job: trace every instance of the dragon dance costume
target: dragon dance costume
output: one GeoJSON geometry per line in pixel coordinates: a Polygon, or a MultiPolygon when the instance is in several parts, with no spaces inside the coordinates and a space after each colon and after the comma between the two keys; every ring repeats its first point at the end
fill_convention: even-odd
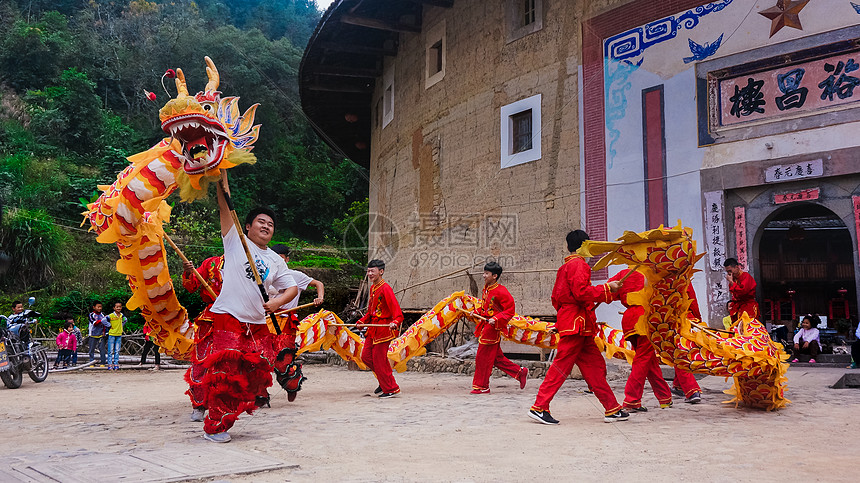
{"type": "MultiPolygon", "coordinates": [[[[203,383],[206,372],[205,361],[211,353],[212,343],[206,340],[211,337],[212,328],[211,319],[203,317],[215,300],[209,292],[205,290],[197,277],[183,271],[182,278],[182,285],[190,294],[200,290],[202,300],[207,304],[205,310],[194,320],[195,330],[195,344],[191,358],[192,366],[186,371],[185,380],[190,385],[186,393],[190,398],[194,408],[206,408],[206,392],[207,384],[203,383]]],[[[196,270],[214,292],[216,297],[220,294],[223,281],[221,272],[224,262],[224,255],[207,258],[196,270]]]]}
{"type": "Polygon", "coordinates": [[[480,306],[474,313],[486,319],[494,319],[494,324],[479,319],[474,333],[479,343],[475,361],[475,370],[473,378],[472,393],[478,394],[489,393],[489,380],[493,367],[497,367],[506,374],[520,381],[521,387],[524,387],[528,371],[512,362],[505,356],[500,347],[501,337],[500,332],[505,330],[508,322],[515,314],[515,303],[514,299],[506,287],[496,282],[483,288],[480,306]]]}
{"type": "Polygon", "coordinates": [[[732,322],[736,322],[745,311],[751,319],[758,319],[758,305],[755,298],[757,285],[754,279],[748,272],[742,271],[738,278],[730,283],[729,288],[731,299],[729,302],[729,312],[732,322]]]}
{"type": "MultiPolygon", "coordinates": [[[[398,336],[398,330],[387,327],[374,327],[367,327],[361,358],[362,362],[371,369],[378,380],[380,388],[384,394],[397,394],[401,391],[392,373],[392,368],[388,358],[388,353],[390,342],[398,336]]],[[[391,288],[384,280],[381,279],[371,286],[368,303],[367,311],[357,324],[387,325],[393,323],[400,325],[403,321],[403,314],[391,288]]]]}
{"type": "Polygon", "coordinates": [[[628,276],[621,288],[613,295],[613,299],[620,301],[626,308],[622,317],[622,329],[626,340],[631,342],[636,352],[632,364],[632,369],[625,386],[625,397],[623,405],[625,408],[636,409],[642,407],[641,399],[643,395],[645,380],[648,380],[661,407],[666,407],[672,404],[672,396],[671,391],[663,376],[655,351],[649,338],[647,330],[637,329],[637,325],[645,315],[645,309],[641,305],[633,304],[628,301],[627,294],[642,290],[645,285],[645,277],[640,273],[626,268],[608,280],[619,281],[628,276]]]}
{"type": "Polygon", "coordinates": [[[605,409],[605,415],[615,414],[622,409],[606,380],[606,363],[594,340],[598,332],[594,309],[597,303],[610,303],[612,298],[608,285],[591,286],[591,268],[580,255],[572,254],[564,258],[564,264],[559,268],[552,294],[552,302],[558,313],[556,327],[559,337],[556,356],[541,385],[534,404],[531,409],[538,412],[549,411],[550,402],[571,372],[574,364],[578,366],[586,382],[605,409]]]}

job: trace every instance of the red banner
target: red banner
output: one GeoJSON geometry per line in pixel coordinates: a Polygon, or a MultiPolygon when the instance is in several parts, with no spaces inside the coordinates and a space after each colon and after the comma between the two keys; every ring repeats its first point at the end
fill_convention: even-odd
{"type": "Polygon", "coordinates": [[[809,189],[798,192],[779,194],[774,195],[774,204],[783,204],[798,201],[814,200],[819,198],[820,194],[820,188],[812,188],[814,189],[809,189]]]}
{"type": "Polygon", "coordinates": [[[734,208],[735,231],[736,237],[736,251],[737,259],[741,267],[748,271],[747,241],[746,232],[745,207],[740,206],[734,208]]]}
{"type": "Polygon", "coordinates": [[[855,233],[857,234],[858,242],[858,247],[860,247],[860,196],[853,196],[852,198],[854,211],[855,223],[856,230],[855,233]]]}

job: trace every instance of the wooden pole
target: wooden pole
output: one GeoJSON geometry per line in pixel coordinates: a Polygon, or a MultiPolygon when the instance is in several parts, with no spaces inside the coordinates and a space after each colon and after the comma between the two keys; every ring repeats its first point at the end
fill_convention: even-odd
{"type": "MultiPolygon", "coordinates": [[[[195,268],[193,272],[195,276],[205,289],[211,295],[213,299],[217,298],[217,295],[211,287],[195,268]]],[[[179,248],[165,232],[164,238],[175,251],[183,262],[191,263],[179,248]]]]}
{"type": "Polygon", "coordinates": [[[623,282],[637,270],[641,265],[642,264],[637,264],[637,265],[630,270],[629,270],[627,274],[618,281],[622,284],[623,284],[623,282]]]}
{"type": "Polygon", "coordinates": [[[289,309],[281,310],[275,312],[274,315],[281,315],[297,311],[302,309],[311,307],[315,305],[313,302],[311,303],[305,304],[294,307],[289,309]]]}
{"type": "MultiPolygon", "coordinates": [[[[326,324],[328,326],[353,327],[359,327],[357,324],[332,323],[326,324]]],[[[360,327],[389,327],[391,326],[388,324],[361,324],[360,327]]]]}

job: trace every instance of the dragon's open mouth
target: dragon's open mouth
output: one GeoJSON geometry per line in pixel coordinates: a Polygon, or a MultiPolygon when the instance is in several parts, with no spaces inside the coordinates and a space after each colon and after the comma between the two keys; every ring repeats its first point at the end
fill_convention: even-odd
{"type": "Polygon", "coordinates": [[[162,123],[162,129],[176,139],[182,144],[182,152],[177,154],[183,161],[184,170],[189,174],[200,174],[219,165],[224,156],[229,140],[221,125],[213,119],[200,114],[185,114],[173,117],[162,123]]]}

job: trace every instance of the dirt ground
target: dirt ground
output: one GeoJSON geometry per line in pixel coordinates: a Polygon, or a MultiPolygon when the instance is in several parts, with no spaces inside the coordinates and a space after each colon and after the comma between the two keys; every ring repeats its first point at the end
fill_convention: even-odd
{"type": "MultiPolygon", "coordinates": [[[[712,376],[701,380],[705,400],[697,406],[677,400],[673,409],[659,410],[652,393],[643,399],[650,412],[632,415],[628,421],[609,424],[602,422],[602,409],[594,396],[584,393],[584,381],[568,380],[553,402],[552,413],[562,424],[546,427],[526,417],[541,380],[530,379],[524,391],[510,378],[492,378],[490,395],[471,396],[469,375],[406,373],[396,375],[403,392],[400,398],[380,400],[369,394],[377,385],[371,374],[333,366],[311,365],[305,367],[309,378],[295,403],[288,403],[285,392],[273,390],[272,407],[241,417],[232,430],[231,449],[270,456],[300,467],[217,479],[221,481],[523,481],[541,479],[568,481],[858,481],[857,441],[860,425],[860,390],[829,388],[846,370],[830,368],[791,368],[788,397],[794,402],[785,409],[770,413],[721,404],[730,383],[712,376]]],[[[90,450],[117,453],[181,444],[199,446],[214,445],[202,439],[202,423],[192,423],[181,370],[156,372],[134,371],[51,374],[43,384],[34,384],[26,377],[21,389],[9,390],[0,386],[0,449],[6,456],[32,452],[90,450]]],[[[624,380],[611,383],[617,396],[622,397],[624,380]]]]}

